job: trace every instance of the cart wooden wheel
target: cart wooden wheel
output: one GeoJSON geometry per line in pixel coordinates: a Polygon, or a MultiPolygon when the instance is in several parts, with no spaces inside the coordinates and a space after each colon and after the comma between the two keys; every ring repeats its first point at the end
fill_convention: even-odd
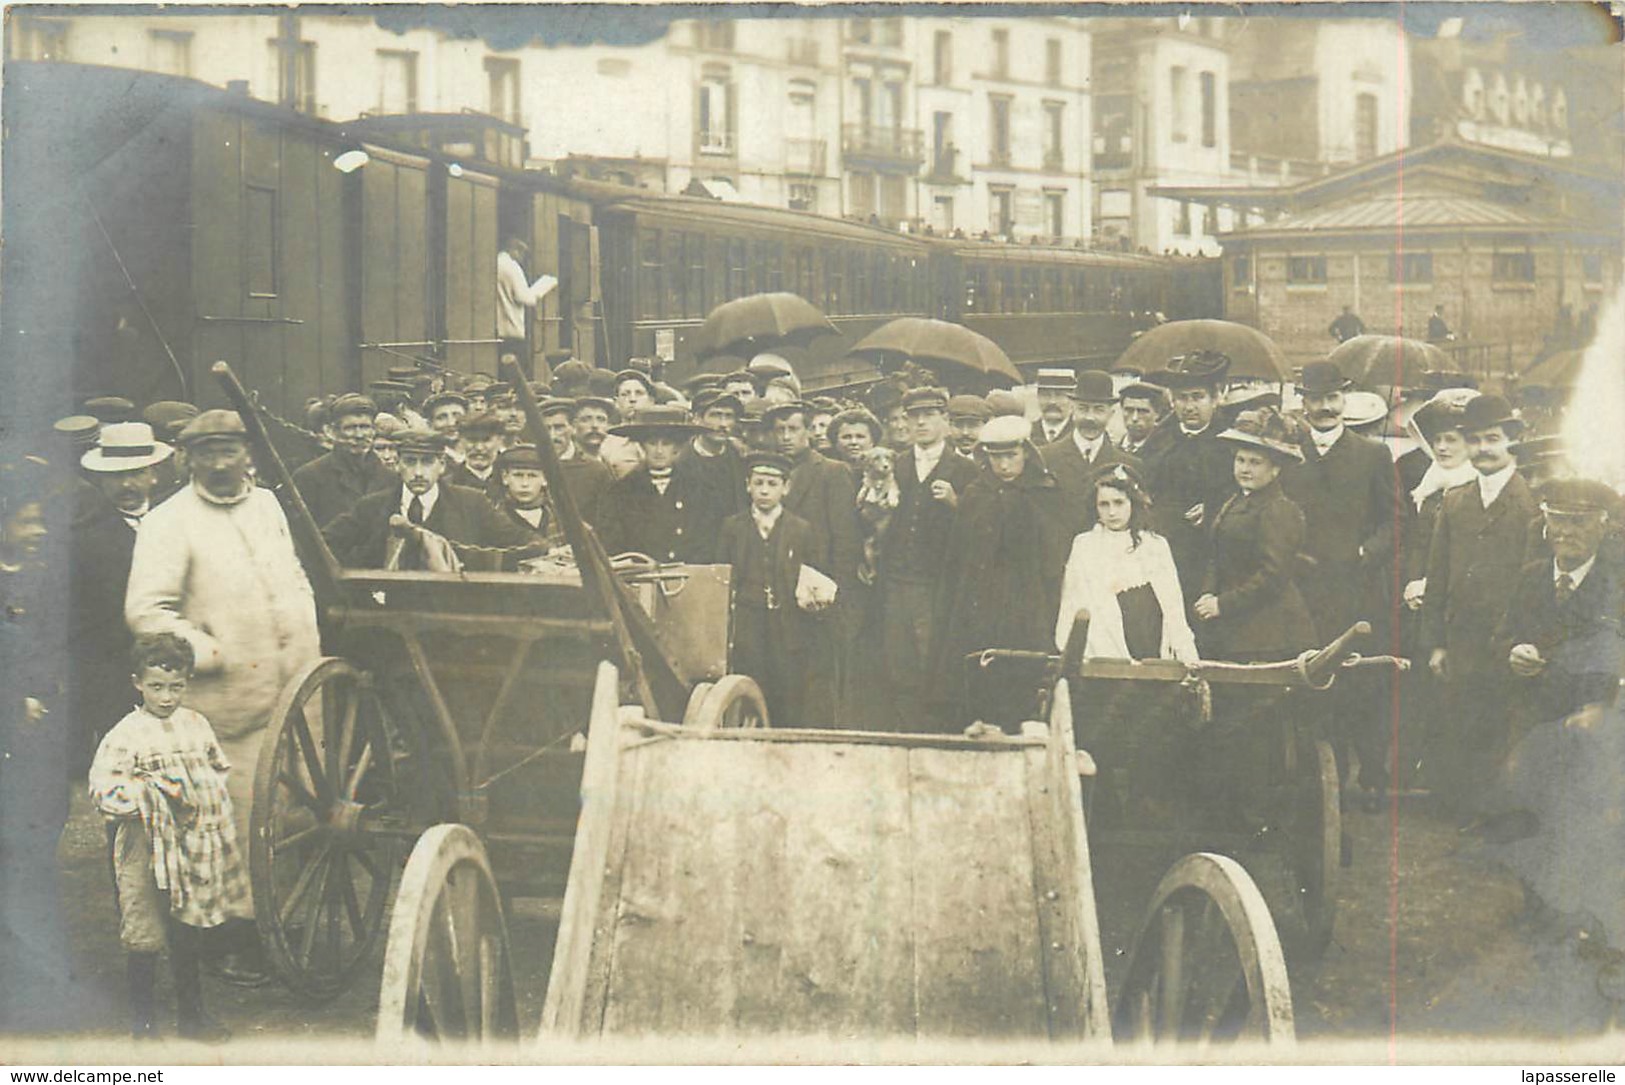
{"type": "Polygon", "coordinates": [[[1246,871],[1232,859],[1205,852],[1184,857],[1162,878],[1133,949],[1113,1017],[1113,1032],[1118,1041],[1214,1043],[1241,1041],[1289,1042],[1295,1039],[1290,987],[1280,943],[1265,901],[1246,871]]]}
{"type": "Polygon", "coordinates": [[[393,813],[404,800],[389,710],[368,676],[343,659],[329,657],[315,661],[288,683],[278,700],[256,766],[250,826],[249,862],[257,925],[269,961],[293,990],[315,999],[331,998],[341,992],[371,955],[381,939],[388,896],[400,850],[396,836],[367,832],[368,820],[393,813]]]}
{"type": "Polygon", "coordinates": [[[455,823],[433,826],[418,839],[403,873],[386,948],[376,1034],[380,1042],[399,1042],[410,1037],[468,1042],[517,1040],[519,1031],[510,946],[498,888],[482,843],[472,829],[455,823]]]}
{"type": "Polygon", "coordinates": [[[729,674],[718,680],[706,693],[696,709],[691,701],[692,724],[685,713],[685,722],[699,729],[742,729],[765,728],[770,726],[768,712],[762,692],[755,681],[746,675],[729,674]]]}
{"type": "Polygon", "coordinates": [[[1304,781],[1299,789],[1291,838],[1288,848],[1292,874],[1301,903],[1310,952],[1318,955],[1328,946],[1332,937],[1336,906],[1336,880],[1340,866],[1341,819],[1339,778],[1334,754],[1328,742],[1320,740],[1313,743],[1313,756],[1307,765],[1299,767],[1304,781]]]}
{"type": "Polygon", "coordinates": [[[686,727],[697,726],[700,718],[700,711],[714,684],[702,681],[696,684],[692,689],[685,708],[682,725],[686,727]]]}

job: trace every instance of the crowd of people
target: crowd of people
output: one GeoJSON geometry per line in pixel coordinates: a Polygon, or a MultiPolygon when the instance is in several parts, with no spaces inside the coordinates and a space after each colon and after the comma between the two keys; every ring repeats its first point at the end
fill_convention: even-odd
{"type": "MultiPolygon", "coordinates": [[[[785,358],[764,352],[738,372],[702,374],[674,389],[646,359],[615,372],[568,360],[531,388],[570,503],[611,554],[732,567],[732,668],[757,680],[775,725],[955,733],[972,724],[1013,728],[1036,711],[1031,677],[1002,680],[974,660],[987,647],[1057,653],[1077,634],[1089,658],[1258,661],[1292,659],[1365,620],[1376,629],[1365,649],[1409,656],[1411,674],[1351,673],[1328,693],[1326,727],[1354,802],[1374,807],[1389,787],[1425,787],[1466,832],[1523,840],[1543,813],[1536,797],[1508,811],[1496,782],[1531,729],[1557,719],[1580,733],[1599,727],[1617,692],[1624,601],[1616,494],[1602,483],[1543,475],[1552,458],[1505,399],[1457,379],[1377,398],[1325,362],[1305,364],[1289,405],[1277,388],[1232,380],[1227,356],[1196,351],[1146,374],[1041,369],[1033,393],[950,394],[921,370],[847,398],[808,395],[785,358]],[[1413,446],[1401,456],[1389,431],[1402,418],[1413,446]]],[[[60,930],[51,869],[72,776],[109,819],[135,1034],[152,1035],[154,954],[169,946],[182,1035],[223,1038],[198,999],[198,960],[245,984],[265,976],[240,871],[257,750],[280,689],[321,652],[314,599],[285,506],[258,482],[247,428],[234,411],[101,397],[53,427],[0,478],[0,595],[5,600],[8,691],[0,788],[8,962],[49,989],[53,952],[16,932],[60,930]]],[[[413,365],[355,392],[310,401],[302,429],[314,452],[292,475],[313,524],[347,568],[530,570],[571,560],[560,507],[511,386],[413,365]]]]}

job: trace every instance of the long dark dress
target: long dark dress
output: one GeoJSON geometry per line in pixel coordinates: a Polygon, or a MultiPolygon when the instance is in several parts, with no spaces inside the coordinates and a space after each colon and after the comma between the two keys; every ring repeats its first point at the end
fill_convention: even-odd
{"type": "Polygon", "coordinates": [[[966,654],[990,647],[1043,651],[1051,648],[1068,538],[1055,482],[1036,455],[1031,454],[1025,472],[1015,480],[1003,483],[986,470],[965,489],[949,539],[940,599],[935,672],[944,677],[939,689],[953,699],[944,717],[960,726],[975,719],[1006,726],[1033,715],[1034,676],[1017,668],[977,669],[976,681],[967,683],[966,654]]]}

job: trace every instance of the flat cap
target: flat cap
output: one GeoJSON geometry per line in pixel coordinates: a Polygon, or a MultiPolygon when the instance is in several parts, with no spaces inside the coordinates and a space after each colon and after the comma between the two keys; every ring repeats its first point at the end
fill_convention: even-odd
{"type": "Polygon", "coordinates": [[[978,444],[983,448],[991,451],[1008,450],[1019,446],[1029,439],[1031,430],[1024,418],[1011,415],[1000,415],[988,421],[982,430],[978,444]]]}
{"type": "Polygon", "coordinates": [[[84,408],[87,413],[93,415],[103,424],[133,421],[136,416],[136,406],[133,401],[123,397],[113,396],[98,396],[85,401],[84,408]]]}
{"type": "Polygon", "coordinates": [[[940,409],[945,410],[950,397],[945,389],[938,387],[918,387],[907,391],[901,399],[905,411],[940,409]]]}
{"type": "Polygon", "coordinates": [[[546,417],[555,414],[573,414],[576,406],[576,399],[559,396],[552,396],[540,400],[538,404],[538,410],[541,417],[546,417]]]}
{"type": "Polygon", "coordinates": [[[1584,478],[1553,478],[1541,484],[1537,495],[1543,512],[1556,515],[1580,515],[1598,513],[1615,514],[1620,504],[1620,497],[1612,488],[1601,482],[1584,478]]]}
{"type": "Polygon", "coordinates": [[[743,405],[739,397],[720,388],[712,387],[695,392],[691,409],[697,417],[714,408],[731,409],[736,416],[742,412],[743,405]]]}
{"type": "Polygon", "coordinates": [[[950,418],[965,418],[985,421],[992,418],[994,414],[993,409],[983,397],[970,395],[957,395],[949,398],[947,405],[947,411],[950,418]]]}
{"type": "Polygon", "coordinates": [[[498,468],[525,467],[539,469],[543,466],[540,450],[534,443],[525,442],[516,444],[504,450],[498,455],[496,463],[498,468]]]}
{"type": "Polygon", "coordinates": [[[990,410],[995,417],[1002,416],[1009,416],[1025,418],[1026,407],[1020,396],[1015,392],[1005,389],[997,389],[990,392],[986,398],[990,410]]]}
{"type": "Polygon", "coordinates": [[[458,404],[466,410],[470,404],[466,395],[458,391],[447,389],[431,395],[425,399],[422,405],[424,412],[432,414],[435,410],[444,405],[451,404],[458,404]]]}
{"type": "Polygon", "coordinates": [[[615,373],[613,379],[614,388],[618,389],[621,384],[629,380],[635,380],[642,384],[652,398],[655,392],[654,384],[647,372],[628,368],[615,373]]]}
{"type": "Polygon", "coordinates": [[[409,426],[396,434],[395,439],[400,453],[418,453],[443,454],[448,446],[448,438],[433,430],[420,426],[409,426]]]}
{"type": "Polygon", "coordinates": [[[380,413],[375,417],[376,440],[393,442],[400,433],[407,428],[407,424],[395,415],[387,413],[380,413]]]}
{"type": "Polygon", "coordinates": [[[743,458],[748,473],[763,472],[776,474],[786,478],[794,471],[794,465],[789,457],[777,452],[763,450],[750,452],[743,458]]]}
{"type": "Polygon", "coordinates": [[[220,439],[246,440],[246,428],[237,411],[224,409],[213,409],[202,412],[185,425],[177,436],[177,440],[185,447],[204,441],[220,439]]]}
{"type": "Polygon", "coordinates": [[[372,398],[358,393],[346,393],[335,397],[328,409],[329,417],[335,420],[345,415],[362,414],[376,416],[378,412],[377,404],[372,398]]]}
{"type": "Polygon", "coordinates": [[[199,408],[194,404],[183,401],[157,401],[147,406],[142,413],[142,420],[153,427],[154,431],[167,437],[172,437],[188,422],[200,413],[199,408]]]}
{"type": "Polygon", "coordinates": [[[503,420],[494,413],[483,411],[465,415],[458,422],[458,431],[461,435],[473,437],[487,437],[502,432],[504,428],[503,420]]]}

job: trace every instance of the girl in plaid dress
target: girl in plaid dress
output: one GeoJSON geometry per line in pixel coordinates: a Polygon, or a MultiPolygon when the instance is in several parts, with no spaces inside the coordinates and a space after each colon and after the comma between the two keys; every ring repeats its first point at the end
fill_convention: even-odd
{"type": "Polygon", "coordinates": [[[193,649],[183,638],[167,633],[139,637],[132,653],[133,679],[143,704],[126,715],[102,740],[89,774],[91,801],[115,824],[114,867],[121,940],[129,953],[128,972],[133,1037],[156,1037],[153,1009],[157,957],[168,946],[177,1004],[177,1031],[182,1037],[216,1043],[229,1039],[230,1031],[204,1012],[199,969],[203,931],[223,925],[234,906],[239,910],[249,891],[236,841],[225,775],[230,769],[210,725],[202,715],[181,705],[194,664],[193,649]]]}

